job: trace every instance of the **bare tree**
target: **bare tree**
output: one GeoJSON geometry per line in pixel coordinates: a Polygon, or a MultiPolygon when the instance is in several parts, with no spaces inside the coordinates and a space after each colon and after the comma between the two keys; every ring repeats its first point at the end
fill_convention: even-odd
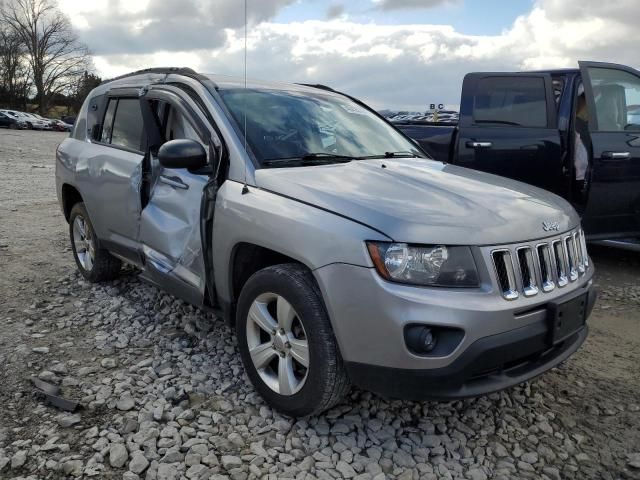
{"type": "Polygon", "coordinates": [[[51,97],[58,94],[63,94],[69,91],[87,69],[90,62],[87,47],[78,40],[67,17],[59,10],[53,0],[7,0],[0,12],[0,19],[4,25],[15,33],[24,45],[38,104],[38,112],[46,115],[51,97]]]}
{"type": "Polygon", "coordinates": [[[12,108],[23,107],[28,93],[30,83],[29,78],[29,70],[26,62],[24,45],[18,35],[12,30],[5,28],[0,28],[0,90],[2,90],[2,102],[12,108]]]}

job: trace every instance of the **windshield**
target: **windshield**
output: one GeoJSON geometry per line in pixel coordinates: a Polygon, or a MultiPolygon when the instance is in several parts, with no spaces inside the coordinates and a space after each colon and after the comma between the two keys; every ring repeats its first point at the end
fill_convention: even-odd
{"type": "Polygon", "coordinates": [[[277,160],[315,157],[316,160],[329,161],[333,158],[358,159],[369,157],[402,156],[424,156],[416,146],[371,112],[347,98],[330,94],[261,89],[229,89],[220,91],[222,98],[244,135],[244,117],[246,113],[247,142],[262,166],[270,166],[277,160]]]}

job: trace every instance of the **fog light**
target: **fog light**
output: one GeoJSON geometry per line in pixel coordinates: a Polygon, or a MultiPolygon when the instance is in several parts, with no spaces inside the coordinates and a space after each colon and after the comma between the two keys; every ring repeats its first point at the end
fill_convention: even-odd
{"type": "Polygon", "coordinates": [[[437,342],[437,338],[434,332],[430,328],[422,326],[416,326],[409,328],[406,332],[406,341],[409,348],[416,353],[430,353],[436,346],[437,342]]]}

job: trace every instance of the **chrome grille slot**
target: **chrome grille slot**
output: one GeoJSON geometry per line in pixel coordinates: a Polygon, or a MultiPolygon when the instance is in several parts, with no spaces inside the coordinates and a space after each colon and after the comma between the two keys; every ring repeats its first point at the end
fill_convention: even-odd
{"type": "Polygon", "coordinates": [[[580,274],[584,274],[589,266],[589,262],[584,231],[581,229],[576,235],[576,244],[578,248],[580,253],[580,257],[579,270],[580,274]]]}
{"type": "Polygon", "coordinates": [[[552,292],[557,288],[562,288],[586,275],[589,268],[589,259],[586,247],[586,239],[581,228],[530,244],[526,242],[509,246],[497,246],[487,252],[490,257],[489,261],[493,264],[497,289],[504,299],[515,300],[519,298],[528,298],[552,292]]]}
{"type": "Polygon", "coordinates": [[[538,262],[540,266],[541,284],[543,292],[551,292],[555,287],[553,272],[552,255],[549,245],[545,243],[537,246],[538,262]]]}
{"type": "Polygon", "coordinates": [[[570,236],[565,237],[564,244],[566,248],[569,276],[569,280],[573,282],[578,279],[577,254],[575,239],[571,234],[570,236]]]}
{"type": "Polygon", "coordinates": [[[559,287],[563,287],[568,284],[567,269],[567,264],[565,252],[565,249],[561,240],[555,240],[552,244],[552,248],[554,260],[557,283],[559,287]]]}
{"type": "Polygon", "coordinates": [[[499,250],[492,252],[492,258],[499,286],[503,297],[508,300],[516,300],[519,296],[515,276],[514,268],[511,254],[509,250],[499,250]]]}
{"type": "Polygon", "coordinates": [[[516,250],[519,265],[524,296],[529,297],[537,294],[539,290],[537,285],[537,281],[533,254],[531,247],[523,247],[516,250]]]}

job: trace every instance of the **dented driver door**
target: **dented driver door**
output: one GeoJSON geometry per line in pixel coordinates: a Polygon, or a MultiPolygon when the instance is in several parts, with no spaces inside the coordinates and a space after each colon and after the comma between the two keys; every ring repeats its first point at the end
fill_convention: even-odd
{"type": "MultiPolygon", "coordinates": [[[[148,161],[145,174],[148,198],[144,200],[140,220],[139,242],[145,264],[143,276],[164,289],[195,305],[202,305],[204,297],[206,282],[203,250],[200,227],[201,223],[201,207],[203,191],[209,179],[208,171],[191,172],[186,169],[168,169],[161,166],[156,157],[153,147],[148,155],[148,161]]],[[[145,128],[152,128],[147,124],[152,121],[160,134],[161,142],[183,138],[188,138],[201,142],[207,150],[210,137],[205,118],[194,103],[171,86],[150,90],[145,97],[151,107],[154,119],[145,118],[145,128]]]]}

